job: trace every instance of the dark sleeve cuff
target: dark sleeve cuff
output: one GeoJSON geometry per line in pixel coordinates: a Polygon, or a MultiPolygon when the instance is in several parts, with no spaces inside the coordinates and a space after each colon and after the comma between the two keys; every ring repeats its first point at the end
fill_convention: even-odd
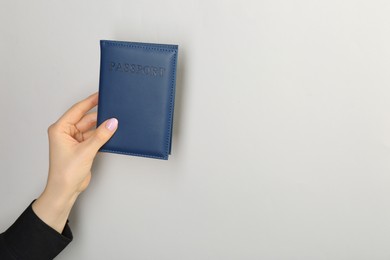
{"type": "Polygon", "coordinates": [[[73,237],[71,230],[67,222],[62,233],[61,234],[45,223],[35,214],[32,208],[33,201],[23,213],[19,217],[9,229],[4,232],[4,241],[8,248],[9,248],[13,255],[17,256],[17,259],[38,259],[43,260],[48,259],[52,259],[56,256],[72,241],[73,237]]]}

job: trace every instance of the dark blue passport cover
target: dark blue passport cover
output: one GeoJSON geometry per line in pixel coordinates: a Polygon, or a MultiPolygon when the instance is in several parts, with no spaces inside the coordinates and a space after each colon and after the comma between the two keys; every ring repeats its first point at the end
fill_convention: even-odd
{"type": "Polygon", "coordinates": [[[119,122],[117,131],[111,138],[99,151],[161,159],[167,160],[171,150],[176,78],[176,70],[178,50],[178,45],[116,41],[100,40],[101,55],[99,89],[99,98],[97,124],[99,125],[109,118],[116,117],[119,122]]]}

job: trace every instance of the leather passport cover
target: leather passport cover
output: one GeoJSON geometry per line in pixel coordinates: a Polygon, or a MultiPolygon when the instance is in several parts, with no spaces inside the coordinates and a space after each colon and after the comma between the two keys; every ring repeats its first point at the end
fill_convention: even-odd
{"type": "Polygon", "coordinates": [[[108,119],[114,117],[118,119],[118,129],[111,138],[99,151],[146,157],[167,160],[171,150],[175,93],[176,69],[178,50],[178,45],[101,40],[100,45],[101,55],[99,89],[99,98],[97,124],[99,125],[108,119]]]}

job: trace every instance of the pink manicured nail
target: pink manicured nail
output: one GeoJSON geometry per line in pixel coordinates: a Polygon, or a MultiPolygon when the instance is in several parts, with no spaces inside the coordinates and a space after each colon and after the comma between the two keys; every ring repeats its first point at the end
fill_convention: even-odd
{"type": "Polygon", "coordinates": [[[113,118],[109,119],[106,123],[106,125],[105,125],[108,130],[113,131],[117,128],[118,122],[119,121],[115,118],[113,118]]]}

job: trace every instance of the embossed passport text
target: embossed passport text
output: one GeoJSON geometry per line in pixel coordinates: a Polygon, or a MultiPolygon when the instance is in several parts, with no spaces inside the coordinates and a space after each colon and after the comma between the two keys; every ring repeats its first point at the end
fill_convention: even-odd
{"type": "Polygon", "coordinates": [[[176,78],[176,70],[178,51],[178,45],[101,40],[100,45],[101,55],[99,87],[98,126],[109,118],[116,117],[119,122],[117,131],[112,137],[99,151],[161,159],[167,160],[171,150],[176,78]]]}

